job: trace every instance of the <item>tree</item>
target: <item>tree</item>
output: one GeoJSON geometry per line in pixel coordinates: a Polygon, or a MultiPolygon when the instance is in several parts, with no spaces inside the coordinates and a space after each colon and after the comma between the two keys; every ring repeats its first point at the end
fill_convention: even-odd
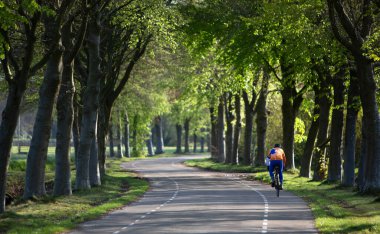
{"type": "Polygon", "coordinates": [[[6,105],[2,113],[2,121],[0,125],[0,213],[3,213],[5,209],[5,195],[7,172],[13,138],[17,124],[18,118],[20,111],[21,102],[27,88],[27,81],[42,68],[47,61],[52,51],[49,51],[40,58],[36,58],[37,28],[40,22],[41,16],[41,6],[32,1],[25,1],[23,5],[18,5],[9,3],[6,8],[8,13],[6,15],[13,14],[18,20],[11,26],[20,28],[20,33],[9,31],[2,26],[0,31],[2,43],[2,50],[5,54],[1,59],[2,68],[7,86],[7,96],[6,105]],[[13,36],[21,40],[21,44],[11,40],[13,36]],[[6,49],[4,51],[4,44],[6,49]]]}
{"type": "Polygon", "coordinates": [[[362,142],[361,148],[363,153],[362,158],[364,165],[359,170],[364,170],[363,175],[363,179],[359,185],[359,191],[364,192],[380,189],[380,179],[379,175],[380,171],[380,121],[379,112],[376,95],[377,86],[374,77],[373,66],[374,60],[367,56],[364,44],[371,35],[375,20],[371,5],[378,2],[368,0],[358,3],[357,8],[349,4],[345,4],[341,1],[336,0],[328,0],[329,18],[330,18],[332,30],[337,40],[346,47],[353,57],[355,62],[360,88],[360,97],[363,109],[363,119],[367,128],[363,128],[362,135],[366,140],[362,142]],[[354,13],[351,15],[347,14],[348,10],[354,13]]]}

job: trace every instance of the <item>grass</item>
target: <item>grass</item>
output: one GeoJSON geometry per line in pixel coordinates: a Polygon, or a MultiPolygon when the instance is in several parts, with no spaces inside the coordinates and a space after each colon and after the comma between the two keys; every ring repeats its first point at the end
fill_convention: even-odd
{"type": "MultiPolygon", "coordinates": [[[[124,158],[119,159],[115,158],[107,160],[107,175],[102,182],[101,186],[93,188],[89,191],[75,191],[72,196],[67,196],[55,197],[50,195],[42,198],[37,198],[32,201],[24,201],[17,197],[12,205],[7,206],[6,212],[0,216],[0,233],[59,233],[64,232],[73,228],[78,224],[85,221],[97,218],[110,211],[121,207],[131,202],[136,200],[146,192],[149,186],[147,181],[136,177],[136,174],[126,171],[120,167],[121,163],[135,160],[140,158],[124,158]]],[[[13,147],[7,180],[7,193],[15,197],[19,196],[23,189],[24,185],[27,153],[30,147],[21,147],[21,154],[18,154],[18,147],[13,147]]],[[[46,182],[52,182],[54,179],[54,159],[55,147],[49,147],[46,165],[46,182]]],[[[174,157],[175,147],[166,147],[164,154],[144,158],[151,159],[161,157],[174,157]]],[[[72,181],[75,181],[75,170],[72,170],[72,181]]],[[[73,155],[74,149],[71,150],[73,155]]]]}
{"type": "Polygon", "coordinates": [[[38,199],[8,206],[6,212],[0,216],[0,233],[6,232],[9,233],[58,233],[66,231],[73,228],[78,224],[84,221],[94,219],[110,211],[121,207],[131,202],[136,200],[146,192],[149,186],[147,181],[136,177],[133,173],[127,172],[120,168],[120,164],[124,161],[133,160],[131,159],[123,160],[109,160],[107,174],[101,186],[93,188],[89,191],[80,191],[74,192],[72,196],[64,196],[58,197],[48,196],[38,199]]]}
{"type": "MultiPolygon", "coordinates": [[[[379,194],[371,195],[361,195],[357,193],[351,188],[346,188],[334,183],[330,184],[325,182],[314,182],[307,178],[298,177],[298,173],[292,172],[285,172],[284,177],[284,188],[303,198],[310,206],[316,221],[316,226],[321,233],[380,233],[380,199],[379,194]]],[[[254,173],[248,178],[268,183],[270,180],[268,173],[264,167],[249,170],[246,166],[233,166],[221,163],[215,163],[211,159],[187,160],[186,165],[218,171],[231,172],[250,172],[254,173]]]]}

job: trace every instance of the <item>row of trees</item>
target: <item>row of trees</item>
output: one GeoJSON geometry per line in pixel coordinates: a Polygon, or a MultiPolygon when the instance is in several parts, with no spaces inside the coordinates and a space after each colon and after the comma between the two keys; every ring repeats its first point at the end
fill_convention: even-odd
{"type": "Polygon", "coordinates": [[[376,73],[379,59],[379,1],[343,1],[337,0],[289,1],[211,0],[209,1],[189,1],[180,9],[188,20],[184,28],[187,38],[187,45],[194,57],[199,63],[200,74],[197,80],[199,93],[207,98],[210,108],[212,157],[221,162],[236,163],[241,128],[244,124],[242,164],[262,165],[266,151],[266,142],[275,142],[273,134],[282,135],[282,143],[288,159],[287,169],[296,169],[294,147],[300,134],[300,127],[306,123],[309,129],[300,161],[300,175],[318,180],[341,181],[344,185],[352,186],[356,183],[361,192],[376,191],[380,190],[380,143],[379,96],[378,89],[379,77],[376,73]],[[270,139],[266,140],[267,136],[268,110],[275,110],[269,114],[282,118],[282,127],[271,133],[270,139]],[[279,93],[282,103],[280,108],[269,106],[268,98],[279,93]],[[355,150],[357,137],[356,130],[361,124],[360,151],[355,150]],[[256,132],[255,146],[257,150],[253,154],[252,145],[252,130],[256,132]],[[356,161],[360,161],[358,179],[355,181],[356,161]]]}
{"type": "Polygon", "coordinates": [[[29,0],[19,1],[1,1],[0,6],[1,27],[0,32],[0,55],[2,68],[1,79],[7,91],[6,105],[3,111],[0,132],[0,213],[5,211],[5,189],[12,142],[24,97],[32,87],[39,87],[38,107],[27,162],[24,198],[28,199],[34,196],[42,196],[46,194],[45,185],[45,166],[52,119],[54,107],[56,107],[57,119],[56,154],[55,152],[56,169],[54,185],[54,195],[67,195],[72,193],[70,169],[70,143],[72,134],[76,151],[75,155],[76,173],[75,189],[88,189],[101,183],[101,178],[105,173],[106,141],[112,109],[116,101],[120,97],[136,66],[148,49],[158,47],[173,48],[173,30],[176,24],[176,16],[171,8],[171,1],[151,0],[146,1],[132,0],[119,1],[99,0],[78,1],[74,0],[41,1],[29,0]]]}

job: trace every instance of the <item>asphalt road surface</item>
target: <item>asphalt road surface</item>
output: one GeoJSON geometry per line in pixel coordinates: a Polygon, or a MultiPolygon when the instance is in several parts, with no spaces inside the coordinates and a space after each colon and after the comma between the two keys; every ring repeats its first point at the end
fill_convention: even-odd
{"type": "Polygon", "coordinates": [[[314,219],[308,206],[302,199],[286,191],[281,191],[280,198],[276,197],[275,190],[268,185],[242,179],[240,175],[205,171],[184,166],[181,162],[197,156],[184,156],[183,157],[152,159],[141,160],[123,164],[125,168],[133,170],[148,178],[151,183],[151,188],[140,200],[107,215],[99,219],[81,224],[73,233],[110,233],[115,234],[122,233],[145,234],[181,234],[200,233],[204,234],[261,233],[317,233],[314,224],[314,219]]]}

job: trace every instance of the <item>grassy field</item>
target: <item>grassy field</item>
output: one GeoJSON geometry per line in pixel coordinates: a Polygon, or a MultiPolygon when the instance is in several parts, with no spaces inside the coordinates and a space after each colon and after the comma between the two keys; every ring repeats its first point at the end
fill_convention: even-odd
{"type": "Polygon", "coordinates": [[[6,232],[9,233],[58,233],[66,231],[73,228],[79,223],[88,220],[96,218],[112,210],[123,206],[138,199],[147,190],[149,186],[147,181],[136,177],[136,175],[125,171],[120,168],[120,163],[128,160],[110,160],[108,164],[108,174],[105,178],[102,185],[91,189],[91,192],[88,191],[74,192],[72,196],[65,196],[59,197],[47,196],[43,198],[25,202],[18,202],[7,207],[7,211],[0,217],[0,233],[6,232]]]}
{"type": "MultiPolygon", "coordinates": [[[[59,233],[64,232],[73,228],[79,223],[96,218],[114,209],[119,208],[131,202],[136,200],[146,192],[149,186],[146,180],[136,177],[136,174],[121,169],[120,164],[129,161],[138,159],[140,158],[124,158],[120,159],[107,159],[107,174],[101,186],[93,188],[89,191],[74,192],[72,196],[53,197],[51,195],[31,201],[24,201],[18,198],[11,205],[7,206],[7,210],[4,214],[0,215],[0,233],[59,233]]],[[[11,191],[15,194],[23,189],[27,154],[26,153],[18,154],[18,149],[14,146],[12,153],[7,184],[7,192],[11,191]]],[[[52,182],[54,178],[54,157],[55,147],[49,147],[49,153],[46,166],[46,182],[52,182]]],[[[166,147],[165,153],[154,157],[166,157],[173,156],[174,147],[166,147]]],[[[75,170],[72,170],[72,182],[75,178],[75,170]]],[[[21,152],[27,152],[29,147],[24,147],[21,152]]]]}
{"type": "MultiPolygon", "coordinates": [[[[318,230],[322,233],[380,233],[380,199],[379,195],[367,195],[363,196],[358,194],[351,188],[346,188],[333,184],[329,184],[325,182],[313,182],[306,178],[302,178],[293,173],[285,172],[284,177],[284,189],[292,192],[301,197],[308,202],[315,217],[318,230]]],[[[229,172],[253,172],[249,179],[259,180],[269,184],[270,179],[268,173],[264,167],[256,169],[250,169],[244,166],[235,166],[212,162],[210,159],[189,160],[185,163],[190,166],[194,166],[210,170],[229,172]]]]}

